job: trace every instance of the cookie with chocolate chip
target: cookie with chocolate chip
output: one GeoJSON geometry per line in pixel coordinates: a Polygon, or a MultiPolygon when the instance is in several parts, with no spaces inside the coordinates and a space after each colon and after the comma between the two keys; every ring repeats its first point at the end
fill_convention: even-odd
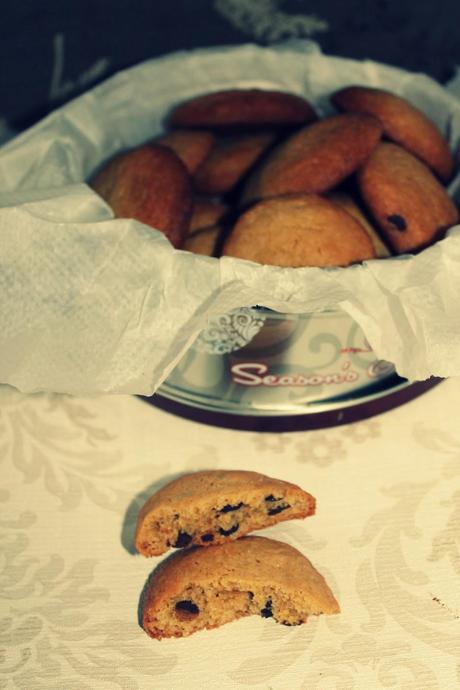
{"type": "Polygon", "coordinates": [[[296,485],[254,472],[238,470],[208,470],[185,475],[171,482],[151,496],[142,508],[138,518],[135,539],[136,548],[143,556],[157,556],[172,548],[180,548],[194,544],[206,546],[236,539],[252,531],[264,528],[282,521],[314,515],[316,499],[296,485]]]}
{"type": "Polygon", "coordinates": [[[385,137],[404,148],[421,160],[437,174],[445,183],[451,178],[454,168],[454,160],[451,152],[448,143],[435,123],[426,116],[422,111],[400,96],[381,89],[361,86],[350,86],[334,93],[331,101],[344,112],[366,113],[379,119],[382,124],[385,137]]]}
{"type": "Polygon", "coordinates": [[[244,616],[257,615],[288,626],[304,624],[311,615],[334,614],[340,613],[340,607],[325,579],[302,553],[288,544],[261,537],[245,537],[236,541],[205,549],[196,547],[177,553],[163,562],[150,578],[145,594],[142,615],[142,626],[149,636],[157,639],[188,636],[200,630],[214,628],[244,616]]]}
{"type": "Polygon", "coordinates": [[[317,119],[316,113],[308,101],[300,96],[285,92],[254,89],[234,89],[205,94],[199,96],[177,106],[170,115],[169,124],[174,128],[208,128],[214,130],[255,127],[271,127],[282,128],[305,124],[317,119]]]}
{"type": "Polygon", "coordinates": [[[444,188],[426,166],[414,156],[395,144],[382,142],[376,149],[359,172],[358,180],[362,196],[388,244],[398,253],[409,252],[423,248],[443,236],[446,230],[458,221],[458,210],[444,188]]]}
{"type": "Polygon", "coordinates": [[[322,267],[345,266],[377,257],[373,245],[368,235],[361,225],[348,213],[338,205],[316,194],[299,194],[261,201],[242,214],[224,243],[222,255],[245,259],[259,263],[287,267],[317,266],[322,267]]]}
{"type": "Polygon", "coordinates": [[[344,114],[330,117],[303,128],[275,147],[250,176],[243,192],[242,205],[266,198],[295,193],[323,193],[333,188],[358,169],[373,151],[381,136],[382,126],[376,118],[365,114],[344,114]]]}

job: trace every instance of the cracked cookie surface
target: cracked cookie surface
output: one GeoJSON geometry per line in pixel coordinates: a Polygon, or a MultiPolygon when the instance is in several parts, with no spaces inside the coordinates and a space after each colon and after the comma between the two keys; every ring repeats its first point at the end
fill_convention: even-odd
{"type": "Polygon", "coordinates": [[[241,617],[251,615],[259,615],[289,626],[305,623],[310,615],[333,614],[341,612],[339,606],[331,590],[323,577],[303,554],[288,544],[261,537],[245,537],[236,541],[205,549],[197,547],[176,553],[161,564],[150,578],[145,594],[142,618],[144,630],[153,638],[180,637],[187,636],[199,630],[214,628],[241,617]]]}
{"type": "Polygon", "coordinates": [[[168,484],[150,497],[140,511],[136,529],[135,544],[138,551],[145,556],[157,556],[172,548],[181,548],[193,545],[209,546],[236,539],[252,531],[270,526],[282,521],[314,515],[316,499],[296,485],[255,472],[236,470],[211,470],[185,475],[168,484]]]}

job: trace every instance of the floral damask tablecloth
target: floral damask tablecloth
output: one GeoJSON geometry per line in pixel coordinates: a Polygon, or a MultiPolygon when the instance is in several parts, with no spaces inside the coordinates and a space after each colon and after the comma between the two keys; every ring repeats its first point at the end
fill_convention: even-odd
{"type": "Polygon", "coordinates": [[[11,690],[175,690],[252,688],[256,690],[302,690],[400,688],[415,690],[444,690],[460,687],[460,429],[457,411],[460,407],[460,381],[450,379],[403,407],[367,421],[327,430],[284,434],[258,434],[207,427],[171,416],[134,397],[119,396],[84,399],[50,395],[24,396],[7,387],[0,389],[0,688],[11,690]],[[139,598],[147,577],[159,559],[147,560],[133,554],[133,530],[137,508],[153,484],[178,472],[205,468],[248,468],[297,482],[318,498],[316,517],[283,524],[264,532],[294,545],[307,555],[328,580],[343,609],[339,616],[313,618],[304,626],[288,628],[254,616],[185,639],[157,641],[149,639],[138,625],[139,598]]]}

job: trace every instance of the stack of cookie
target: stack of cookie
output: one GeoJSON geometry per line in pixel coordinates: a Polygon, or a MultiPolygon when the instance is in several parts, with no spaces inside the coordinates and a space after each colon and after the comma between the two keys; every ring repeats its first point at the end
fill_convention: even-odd
{"type": "Polygon", "coordinates": [[[137,550],[146,557],[162,555],[172,547],[181,550],[167,559],[155,570],[149,581],[144,600],[142,621],[145,631],[154,638],[181,637],[202,629],[216,627],[235,619],[253,614],[269,617],[285,625],[297,625],[305,622],[310,615],[339,613],[339,606],[325,580],[299,551],[284,543],[262,537],[245,535],[285,520],[304,518],[315,513],[315,499],[298,486],[254,472],[217,470],[197,472],[176,479],[150,497],[141,510],[138,518],[135,541],[137,550]]]}
{"type": "Polygon", "coordinates": [[[133,217],[164,232],[175,247],[210,256],[233,256],[263,264],[291,267],[308,266],[345,266],[365,260],[421,250],[443,236],[458,219],[458,212],[445,187],[454,174],[455,163],[447,142],[435,124],[407,100],[383,90],[354,85],[331,94],[331,101],[340,113],[319,120],[311,103],[297,95],[256,89],[223,91],[201,96],[175,107],[168,120],[169,131],[157,140],[120,155],[102,167],[89,183],[108,202],[117,217],[133,217]]]}

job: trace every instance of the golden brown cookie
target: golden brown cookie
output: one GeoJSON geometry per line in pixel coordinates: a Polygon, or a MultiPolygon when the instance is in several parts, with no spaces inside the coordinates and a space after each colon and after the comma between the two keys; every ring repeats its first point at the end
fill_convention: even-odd
{"type": "Polygon", "coordinates": [[[142,614],[142,625],[147,634],[156,639],[187,636],[199,630],[214,628],[244,616],[259,615],[264,618],[273,618],[276,622],[290,626],[305,623],[310,615],[335,614],[340,613],[340,607],[325,580],[306,557],[290,545],[262,537],[246,537],[236,541],[205,549],[197,547],[180,552],[163,562],[151,577],[146,590],[142,614]]]}
{"type": "Polygon", "coordinates": [[[379,119],[383,126],[384,134],[387,138],[398,144],[426,163],[442,180],[447,181],[451,178],[454,168],[454,160],[447,142],[436,125],[421,111],[403,98],[387,91],[381,89],[359,86],[350,86],[334,93],[331,101],[340,109],[347,112],[367,113],[379,119]]]}
{"type": "Polygon", "coordinates": [[[358,177],[362,196],[386,240],[396,253],[403,253],[422,248],[441,237],[445,231],[458,220],[458,210],[444,188],[425,165],[407,151],[392,143],[381,143],[376,149],[360,171],[358,177]]]}
{"type": "Polygon", "coordinates": [[[215,142],[215,138],[212,133],[203,131],[176,130],[159,138],[156,143],[170,148],[175,152],[185,165],[189,172],[193,174],[209,154],[215,142]]]}
{"type": "Polygon", "coordinates": [[[271,131],[251,134],[229,136],[218,141],[209,155],[195,173],[194,178],[195,189],[200,193],[207,194],[223,194],[231,190],[250,169],[254,164],[275,140],[275,135],[271,131]]]}
{"type": "Polygon", "coordinates": [[[213,226],[219,223],[228,212],[229,208],[226,204],[216,201],[200,199],[195,199],[194,208],[190,224],[189,233],[213,226]]]}
{"type": "Polygon", "coordinates": [[[315,193],[323,193],[333,188],[360,167],[375,147],[381,136],[382,128],[378,120],[369,115],[355,114],[344,114],[327,118],[302,129],[277,146],[263,162],[254,171],[250,177],[243,193],[243,203],[259,200],[264,198],[300,192],[315,193]]]}
{"type": "Polygon", "coordinates": [[[292,126],[314,121],[317,116],[310,104],[303,98],[297,95],[278,91],[267,91],[256,89],[234,89],[205,94],[181,104],[174,109],[170,117],[170,125],[174,127],[219,129],[226,128],[256,126],[279,127],[292,126]]]}
{"type": "Polygon", "coordinates": [[[187,236],[182,246],[182,249],[193,253],[211,257],[215,255],[217,245],[222,229],[218,226],[211,226],[191,233],[187,236]]]}
{"type": "Polygon", "coordinates": [[[377,231],[368,220],[362,210],[355,201],[352,196],[343,192],[336,191],[328,193],[327,197],[329,200],[339,205],[359,222],[366,231],[370,238],[374,247],[377,258],[384,258],[391,256],[391,252],[385,244],[377,231]]]}
{"type": "Polygon", "coordinates": [[[180,477],[167,485],[150,497],[139,513],[135,539],[136,549],[145,556],[160,555],[172,547],[178,548],[196,544],[207,546],[239,538],[249,532],[275,524],[281,521],[313,515],[315,508],[315,499],[296,485],[255,472],[236,470],[211,470],[197,472],[180,477]]]}
{"type": "Polygon", "coordinates": [[[291,267],[312,266],[345,266],[368,259],[375,258],[375,251],[367,233],[353,217],[333,202],[314,194],[295,195],[270,199],[260,202],[241,215],[224,245],[222,254],[249,260],[263,264],[291,267]]]}
{"type": "Polygon", "coordinates": [[[117,218],[132,218],[162,231],[175,247],[180,247],[187,233],[193,206],[193,198],[190,177],[183,163],[173,151],[166,147],[155,145],[145,145],[135,149],[118,155],[103,166],[89,182],[90,186],[108,203],[117,218]]]}

